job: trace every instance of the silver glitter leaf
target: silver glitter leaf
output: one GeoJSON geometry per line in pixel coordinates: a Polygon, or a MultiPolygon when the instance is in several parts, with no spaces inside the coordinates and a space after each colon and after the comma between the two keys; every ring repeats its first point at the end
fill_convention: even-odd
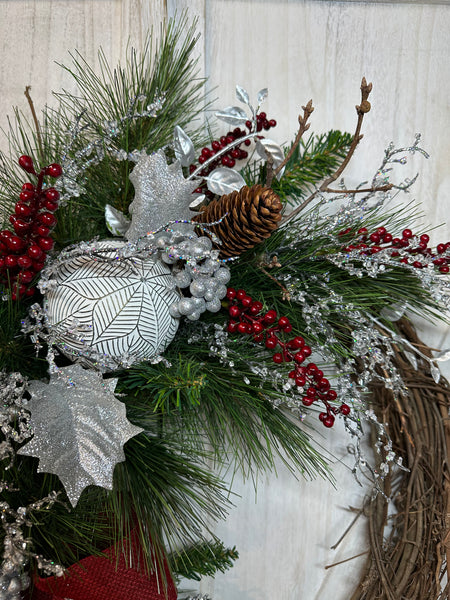
{"type": "Polygon", "coordinates": [[[105,219],[108,230],[115,236],[121,237],[125,234],[128,229],[130,225],[130,220],[120,211],[108,204],[106,204],[105,209],[105,219]]]}
{"type": "Polygon", "coordinates": [[[257,97],[258,104],[261,104],[268,96],[268,88],[263,88],[258,92],[257,97]]]}
{"type": "Polygon", "coordinates": [[[203,194],[198,194],[192,201],[189,205],[190,210],[195,211],[199,211],[201,207],[202,207],[207,204],[207,200],[205,195],[203,194]]]}
{"type": "Polygon", "coordinates": [[[71,504],[75,506],[83,490],[90,485],[96,485],[112,490],[113,480],[113,472],[116,464],[125,460],[123,445],[130,439],[144,430],[133,425],[126,419],[126,406],[116,398],[113,392],[118,379],[106,381],[94,370],[84,370],[80,365],[72,365],[58,370],[57,375],[52,375],[49,385],[37,380],[30,382],[29,390],[32,398],[28,406],[31,413],[31,422],[34,432],[34,438],[20,449],[17,453],[39,458],[38,472],[47,472],[57,474],[64,486],[71,504]]]}
{"type": "Polygon", "coordinates": [[[249,97],[248,93],[245,89],[238,85],[236,85],[236,96],[238,100],[248,105],[249,103],[249,97]]]}
{"type": "MultiPolygon", "coordinates": [[[[283,162],[284,158],[284,153],[282,148],[273,140],[266,138],[256,140],[256,150],[260,157],[267,160],[270,155],[273,162],[273,166],[275,169],[283,162]]],[[[284,172],[283,168],[277,176],[279,180],[284,172]]]]}
{"type": "Polygon", "coordinates": [[[235,106],[229,106],[222,110],[215,113],[216,117],[229,124],[236,126],[243,124],[248,120],[248,118],[244,110],[239,107],[235,106]]]}
{"type": "Polygon", "coordinates": [[[441,373],[438,367],[432,363],[430,363],[430,372],[433,379],[436,384],[438,384],[440,380],[441,376],[441,373]]]}
{"type": "Polygon", "coordinates": [[[206,179],[208,188],[213,193],[220,195],[228,194],[233,191],[238,191],[245,185],[245,181],[241,175],[235,170],[225,167],[219,167],[211,172],[206,179]]]}
{"type": "Polygon", "coordinates": [[[187,167],[195,161],[195,150],[193,142],[180,126],[176,126],[174,130],[173,145],[176,158],[180,161],[181,165],[187,167]]]}
{"type": "MultiPolygon", "coordinates": [[[[150,155],[142,154],[129,177],[135,188],[135,197],[129,208],[132,220],[126,236],[129,241],[137,241],[140,237],[144,237],[148,232],[155,231],[172,221],[183,221],[190,220],[191,216],[189,205],[192,200],[192,192],[199,184],[184,178],[180,163],[176,162],[168,165],[164,154],[160,151],[150,155]]],[[[193,231],[193,225],[180,224],[176,228],[185,231],[193,231]]]]}

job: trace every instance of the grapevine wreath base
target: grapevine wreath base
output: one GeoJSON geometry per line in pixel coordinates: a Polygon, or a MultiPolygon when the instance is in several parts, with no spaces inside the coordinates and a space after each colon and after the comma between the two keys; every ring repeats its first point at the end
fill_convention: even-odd
{"type": "MultiPolygon", "coordinates": [[[[350,600],[442,600],[449,595],[450,522],[450,488],[448,458],[450,451],[450,386],[442,377],[436,384],[424,360],[414,366],[403,351],[396,347],[395,362],[409,391],[407,397],[394,397],[392,393],[381,385],[372,386],[372,401],[380,421],[385,424],[395,451],[409,470],[391,473],[383,479],[382,492],[367,501],[364,511],[368,520],[369,542],[368,558],[364,576],[350,600]]],[[[432,353],[419,339],[411,323],[404,319],[398,324],[402,335],[429,357],[432,353]]]]}

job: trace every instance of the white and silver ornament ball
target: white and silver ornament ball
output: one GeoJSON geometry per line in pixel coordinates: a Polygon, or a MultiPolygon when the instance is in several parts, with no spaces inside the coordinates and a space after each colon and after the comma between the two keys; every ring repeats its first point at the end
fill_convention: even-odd
{"type": "Polygon", "coordinates": [[[129,364],[135,360],[150,359],[160,354],[172,340],[178,328],[179,321],[168,308],[180,299],[169,268],[157,257],[126,256],[126,242],[103,242],[87,244],[88,250],[70,253],[69,258],[55,260],[49,280],[41,282],[41,289],[45,294],[45,306],[50,333],[57,347],[74,361],[89,362],[89,356],[97,357],[90,362],[101,362],[99,355],[113,359],[118,365],[129,364]]]}

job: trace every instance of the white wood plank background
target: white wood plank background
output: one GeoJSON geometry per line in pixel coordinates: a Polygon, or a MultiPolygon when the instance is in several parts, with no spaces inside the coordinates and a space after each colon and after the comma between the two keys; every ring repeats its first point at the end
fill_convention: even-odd
{"type": "MultiPolygon", "coordinates": [[[[235,104],[234,87],[237,82],[254,94],[262,87],[269,86],[268,114],[280,123],[270,134],[281,143],[290,140],[295,132],[297,115],[301,104],[312,98],[316,107],[311,128],[318,133],[333,128],[352,130],[355,122],[354,105],[358,102],[361,75],[373,82],[372,109],[364,124],[365,136],[347,173],[350,185],[371,176],[390,140],[406,146],[419,130],[423,135],[423,145],[431,154],[430,161],[416,160],[406,173],[422,172],[411,198],[422,200],[428,223],[437,225],[449,218],[450,175],[448,169],[450,155],[449,116],[450,81],[448,32],[450,28],[450,9],[447,2],[341,2],[320,0],[49,0],[0,0],[0,126],[6,127],[6,115],[14,104],[28,111],[23,91],[29,84],[37,107],[51,101],[51,91],[65,87],[75,91],[68,77],[53,62],[68,62],[68,51],[76,48],[93,64],[100,45],[112,63],[123,57],[128,38],[139,48],[148,29],[159,26],[162,16],[186,9],[199,19],[201,68],[221,106],[235,104]]],[[[325,566],[362,552],[368,548],[360,526],[353,529],[336,551],[329,550],[353,518],[348,506],[360,506],[364,492],[354,482],[347,467],[336,463],[337,490],[328,483],[296,481],[280,466],[278,478],[264,475],[259,483],[256,503],[252,483],[234,482],[240,497],[227,523],[219,526],[216,532],[230,545],[237,544],[241,557],[231,572],[204,581],[196,588],[218,600],[347,600],[357,578],[361,558],[327,570],[325,566]]],[[[337,428],[323,443],[332,445],[337,459],[346,458],[346,441],[337,428]]],[[[437,347],[450,346],[448,330],[442,327],[426,332],[428,342],[437,347]]],[[[433,233],[434,242],[450,239],[450,224],[433,233]]]]}

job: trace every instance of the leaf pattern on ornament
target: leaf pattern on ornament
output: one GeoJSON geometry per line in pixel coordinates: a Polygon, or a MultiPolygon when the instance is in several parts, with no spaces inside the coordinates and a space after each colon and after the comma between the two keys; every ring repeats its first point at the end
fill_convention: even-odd
{"type": "Polygon", "coordinates": [[[78,323],[83,333],[84,343],[110,356],[120,356],[124,354],[130,354],[142,357],[150,357],[162,351],[175,335],[179,322],[170,315],[169,306],[180,298],[174,288],[173,279],[168,268],[161,261],[150,258],[143,260],[134,258],[117,261],[98,260],[89,256],[81,256],[62,266],[58,275],[58,287],[47,294],[47,306],[50,323],[60,342],[70,345],[78,350],[82,347],[63,333],[74,322],[78,323]]]}

